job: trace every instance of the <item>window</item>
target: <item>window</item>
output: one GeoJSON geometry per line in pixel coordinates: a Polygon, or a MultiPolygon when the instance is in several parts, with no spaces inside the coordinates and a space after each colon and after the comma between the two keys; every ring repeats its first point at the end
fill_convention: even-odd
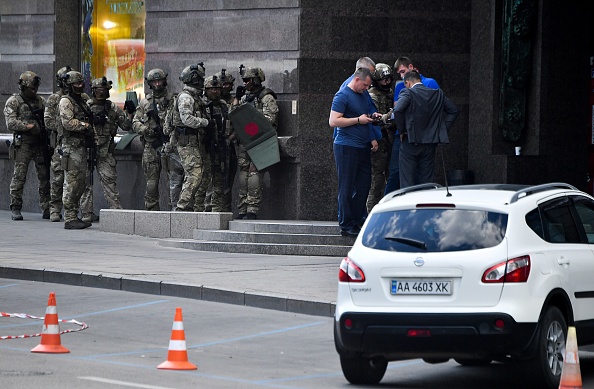
{"type": "Polygon", "coordinates": [[[540,205],[545,240],[551,243],[582,243],[575,223],[571,213],[571,205],[568,198],[564,197],[540,205]]]}
{"type": "Polygon", "coordinates": [[[474,250],[496,246],[501,243],[505,235],[508,218],[506,214],[474,210],[446,209],[413,209],[411,210],[394,211],[372,214],[369,220],[362,241],[364,246],[380,250],[406,252],[442,252],[474,250]]]}
{"type": "Polygon", "coordinates": [[[580,196],[576,196],[572,198],[577,213],[584,230],[588,243],[594,244],[594,203],[591,199],[584,197],[580,196]]]}

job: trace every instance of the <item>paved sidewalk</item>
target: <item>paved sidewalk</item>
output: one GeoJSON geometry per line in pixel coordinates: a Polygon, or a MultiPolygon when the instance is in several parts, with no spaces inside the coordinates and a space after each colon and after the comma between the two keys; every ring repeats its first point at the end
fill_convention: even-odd
{"type": "Polygon", "coordinates": [[[40,213],[23,213],[24,221],[11,221],[10,211],[0,211],[0,278],[21,279],[132,291],[136,292],[184,297],[323,316],[333,316],[340,257],[298,256],[284,256],[209,252],[163,247],[158,244],[159,239],[103,232],[99,228],[98,224],[84,230],[65,230],[62,223],[54,223],[42,219],[40,213]]]}

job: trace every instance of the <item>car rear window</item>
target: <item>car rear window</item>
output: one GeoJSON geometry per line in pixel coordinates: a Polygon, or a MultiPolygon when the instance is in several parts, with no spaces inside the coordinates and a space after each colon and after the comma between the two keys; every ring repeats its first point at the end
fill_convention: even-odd
{"type": "Polygon", "coordinates": [[[506,214],[477,210],[443,209],[414,209],[410,210],[393,211],[371,214],[363,234],[362,243],[367,247],[380,250],[404,252],[442,252],[476,250],[495,246],[500,243],[505,235],[508,218],[506,214]]]}

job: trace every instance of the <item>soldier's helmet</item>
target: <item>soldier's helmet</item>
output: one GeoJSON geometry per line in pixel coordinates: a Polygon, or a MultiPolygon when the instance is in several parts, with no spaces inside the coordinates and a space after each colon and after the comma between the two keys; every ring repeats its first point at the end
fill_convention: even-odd
{"type": "Polygon", "coordinates": [[[204,66],[202,62],[194,65],[190,65],[183,69],[181,74],[179,78],[184,84],[202,87],[204,82],[205,74],[205,70],[204,66]]]}
{"type": "Polygon", "coordinates": [[[64,75],[73,69],[69,66],[66,66],[59,69],[56,74],[56,78],[57,86],[61,89],[65,88],[64,81],[64,75]]]}
{"type": "Polygon", "coordinates": [[[64,81],[66,88],[68,92],[72,92],[77,94],[81,94],[84,90],[84,86],[78,87],[74,87],[73,84],[84,82],[84,77],[80,72],[76,71],[68,71],[64,76],[64,81]]]}
{"type": "Polygon", "coordinates": [[[205,78],[204,87],[205,89],[212,88],[222,88],[222,83],[219,78],[216,75],[205,78]]]}
{"type": "Polygon", "coordinates": [[[226,72],[226,69],[222,69],[222,71],[215,74],[215,76],[219,79],[221,83],[228,83],[233,84],[235,81],[235,79],[232,74],[226,72]]]}
{"type": "Polygon", "coordinates": [[[101,78],[97,78],[93,80],[92,79],[91,88],[92,90],[96,88],[107,88],[108,90],[112,88],[112,81],[108,81],[106,77],[105,76],[101,78]]]}
{"type": "Polygon", "coordinates": [[[393,73],[392,68],[388,65],[383,63],[379,63],[377,64],[376,65],[376,69],[373,75],[373,79],[377,81],[385,79],[389,77],[393,78],[393,73]]]}
{"type": "Polygon", "coordinates": [[[20,75],[18,83],[19,85],[20,90],[24,90],[26,88],[38,88],[40,84],[41,78],[35,73],[31,71],[25,71],[20,75]]]}
{"type": "Polygon", "coordinates": [[[246,68],[243,74],[242,73],[242,78],[244,81],[250,79],[258,79],[260,83],[265,81],[265,76],[264,72],[261,68],[257,67],[249,67],[251,68],[246,68]]]}
{"type": "Polygon", "coordinates": [[[93,97],[100,99],[106,99],[110,97],[109,91],[112,87],[112,81],[108,81],[106,77],[93,79],[91,83],[91,89],[93,97]]]}
{"type": "Polygon", "coordinates": [[[168,73],[161,69],[157,68],[150,70],[145,78],[149,86],[149,88],[153,89],[153,87],[152,82],[155,81],[160,80],[164,80],[164,83],[162,85],[163,88],[167,86],[167,81],[168,73]]]}

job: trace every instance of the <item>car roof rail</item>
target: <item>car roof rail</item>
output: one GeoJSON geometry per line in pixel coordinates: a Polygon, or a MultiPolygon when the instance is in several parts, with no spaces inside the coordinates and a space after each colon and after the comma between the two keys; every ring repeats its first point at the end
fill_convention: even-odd
{"type": "Polygon", "coordinates": [[[408,187],[391,192],[384,196],[380,202],[381,203],[398,196],[413,192],[432,189],[442,188],[442,185],[435,183],[426,183],[422,184],[408,187]]]}
{"type": "Polygon", "coordinates": [[[510,201],[510,204],[515,202],[524,197],[537,193],[550,190],[557,189],[561,189],[578,190],[577,188],[569,184],[560,182],[556,182],[554,183],[550,183],[533,186],[527,187],[522,189],[515,192],[510,201]]]}

